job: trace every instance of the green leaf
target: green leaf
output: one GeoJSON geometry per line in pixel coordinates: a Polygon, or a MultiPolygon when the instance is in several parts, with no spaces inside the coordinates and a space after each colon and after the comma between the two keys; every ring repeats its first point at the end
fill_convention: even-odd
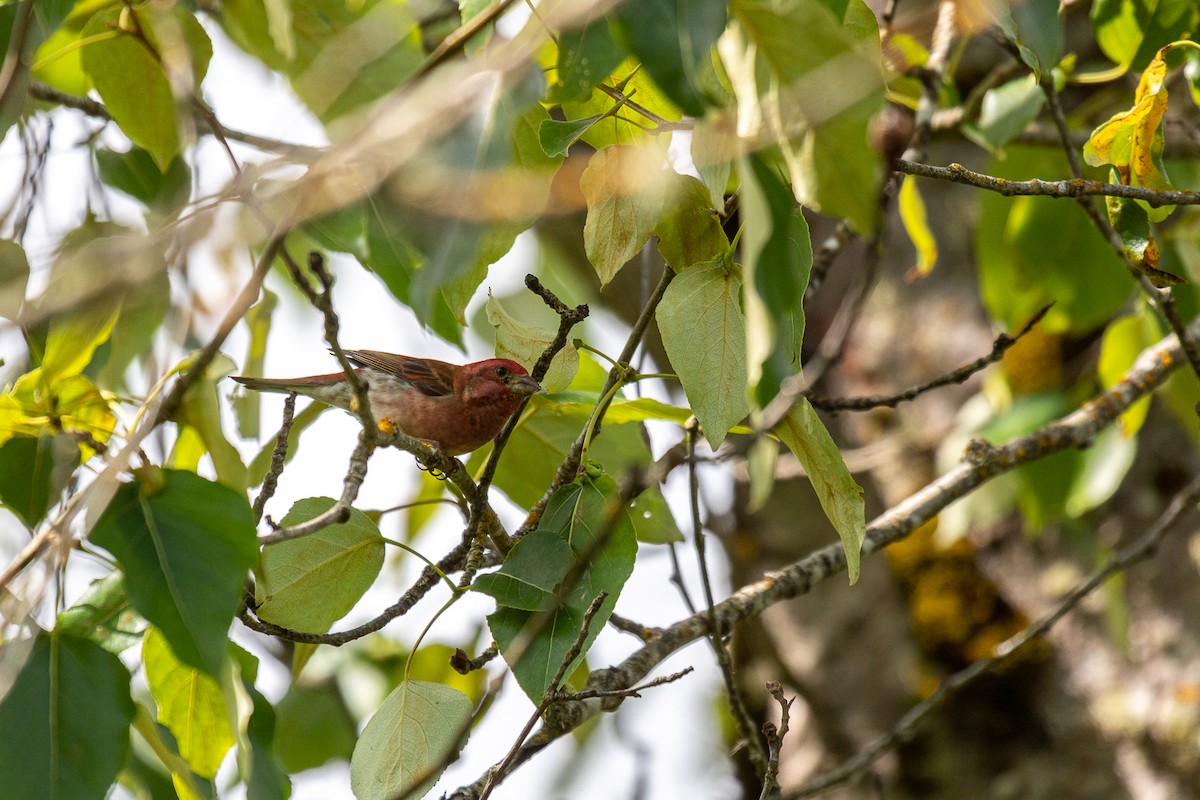
{"type": "Polygon", "coordinates": [[[218,354],[208,365],[184,398],[178,420],[195,430],[211,458],[219,481],[237,492],[244,492],[248,486],[248,472],[237,449],[227,439],[222,426],[218,382],[236,370],[232,360],[223,354],[218,354]]]}
{"type": "Polygon", "coordinates": [[[587,479],[561,487],[550,499],[537,530],[557,536],[570,546],[575,562],[587,565],[574,585],[560,587],[557,593],[560,602],[548,612],[502,607],[488,617],[490,630],[523,690],[535,703],[541,700],[581,630],[587,608],[602,591],[608,594],[592,621],[579,656],[566,668],[567,675],[582,662],[585,654],[614,608],[619,594],[632,571],[637,550],[633,524],[627,508],[614,508],[610,505],[618,501],[618,489],[611,477],[602,474],[594,479],[587,479]],[[537,620],[546,621],[536,632],[527,630],[537,620]],[[529,645],[518,652],[513,651],[518,642],[527,640],[529,645]]]}
{"type": "Polygon", "coordinates": [[[213,778],[225,756],[236,742],[221,684],[215,678],[181,662],[173,652],[164,636],[157,628],[151,627],[145,637],[142,654],[149,688],[158,708],[157,718],[174,736],[180,754],[188,763],[193,772],[203,778],[213,778]]]}
{"type": "Polygon", "coordinates": [[[584,243],[587,256],[600,278],[602,287],[607,285],[622,267],[642,249],[660,221],[664,204],[666,165],[661,152],[654,148],[626,146],[614,146],[594,153],[580,179],[580,188],[587,203],[587,215],[584,228],[584,243]]]}
{"type": "Polygon", "coordinates": [[[860,0],[850,0],[835,11],[811,0],[734,0],[729,7],[737,22],[722,41],[721,55],[738,101],[738,134],[758,147],[775,144],[781,147],[796,198],[805,206],[829,215],[844,217],[862,234],[873,230],[878,212],[877,191],[883,173],[867,138],[870,120],[883,105],[884,89],[879,54],[878,31],[873,15],[860,0]]]}
{"type": "MultiPolygon", "coordinates": [[[[6,86],[0,101],[0,139],[4,138],[10,126],[19,119],[27,104],[27,93],[32,65],[40,61],[38,53],[74,6],[73,0],[45,0],[30,7],[20,3],[6,3],[0,6],[0,51],[13,56],[5,72],[6,86]],[[18,18],[26,13],[27,8],[29,13],[28,27],[23,31],[24,35],[19,42],[12,39],[18,18]]],[[[39,80],[45,80],[44,76],[38,75],[39,80]]]]}
{"type": "Polygon", "coordinates": [[[709,192],[702,182],[691,176],[675,175],[669,202],[665,205],[662,217],[653,231],[658,238],[658,249],[672,269],[677,273],[692,265],[722,259],[729,252],[729,244],[717,212],[709,206],[709,192]]]}
{"type": "MultiPolygon", "coordinates": [[[[207,68],[211,53],[211,43],[195,18],[179,6],[172,10],[149,6],[136,6],[125,12],[134,16],[136,27],[150,42],[144,42],[121,26],[123,8],[111,8],[96,13],[82,30],[83,39],[88,41],[81,54],[83,70],[88,74],[114,120],[131,140],[149,153],[162,172],[166,173],[180,149],[176,99],[160,57],[191,62],[171,65],[190,68],[197,90],[207,68]]],[[[190,102],[183,97],[179,107],[190,108],[190,102]]]]}
{"type": "Polygon", "coordinates": [[[741,278],[718,261],[686,269],[668,287],[656,312],[656,317],[666,351],[710,446],[715,449],[720,445],[729,429],[742,420],[749,411],[746,396],[747,377],[745,329],[740,300],[741,278]]]}
{"type": "Polygon", "coordinates": [[[809,477],[821,505],[840,537],[846,558],[850,585],[858,581],[861,548],[865,537],[865,511],[863,490],[854,480],[846,466],[839,450],[808,400],[801,397],[783,421],[776,427],[775,432],[801,463],[809,477]]]}
{"type": "Polygon", "coordinates": [[[105,148],[97,149],[95,156],[100,177],[105,184],[122,192],[139,201],[150,209],[163,213],[169,213],[178,210],[189,199],[191,188],[191,171],[186,161],[178,156],[172,159],[166,170],[160,170],[149,152],[139,147],[135,147],[125,153],[105,148]]]}
{"type": "MultiPolygon", "coordinates": [[[[274,311],[278,303],[278,295],[264,288],[262,299],[248,310],[243,320],[249,332],[247,352],[242,364],[241,375],[262,375],[268,336],[274,311]]],[[[246,391],[231,398],[240,437],[248,439],[257,439],[261,431],[260,420],[262,392],[246,391]]],[[[252,477],[254,472],[252,464],[250,472],[252,477]]]]}
{"type": "Polygon", "coordinates": [[[501,568],[494,572],[478,576],[472,584],[472,589],[495,598],[499,606],[538,612],[550,608],[557,600],[554,591],[574,562],[570,545],[555,531],[539,529],[522,538],[507,556],[501,568]]]}
{"type": "Polygon", "coordinates": [[[621,64],[625,55],[612,37],[607,19],[602,16],[590,19],[585,25],[563,31],[559,34],[556,65],[557,80],[552,90],[552,97],[559,102],[586,99],[593,89],[621,64]]]}
{"type": "Polygon", "coordinates": [[[231,0],[224,2],[216,19],[236,44],[271,68],[287,74],[297,95],[325,123],[386,95],[413,73],[423,60],[421,30],[409,4],[372,0],[350,3],[339,0],[308,0],[302,3],[260,2],[256,0],[231,0]]]}
{"type": "Polygon", "coordinates": [[[139,469],[137,481],[122,485],[98,521],[91,535],[91,542],[112,552],[126,575],[126,584],[134,608],[163,633],[174,652],[183,662],[217,676],[225,656],[228,627],[241,602],[245,579],[257,556],[257,542],[249,505],[242,495],[187,471],[139,469]]]}
{"type": "Polygon", "coordinates": [[[1153,59],[1159,48],[1169,43],[1186,37],[1189,32],[1194,32],[1200,19],[1200,10],[1192,0],[1097,0],[1091,6],[1091,19],[1097,43],[1110,59],[1125,69],[1142,69],[1153,59]]]}
{"type": "Polygon", "coordinates": [[[643,65],[655,81],[686,114],[699,117],[712,105],[710,90],[717,82],[711,59],[712,48],[726,27],[727,12],[725,0],[640,0],[619,5],[612,18],[613,34],[643,65]]]}
{"type": "Polygon", "coordinates": [[[552,157],[565,155],[571,146],[577,141],[598,121],[604,117],[601,115],[593,115],[582,119],[562,121],[551,119],[544,119],[539,126],[539,142],[545,154],[552,157]]]}
{"type": "Polygon", "coordinates": [[[0,502],[19,517],[31,529],[44,519],[50,508],[55,504],[80,462],[80,449],[71,437],[64,435],[50,436],[14,437],[0,446],[0,502]]]}
{"type": "Polygon", "coordinates": [[[0,316],[12,321],[16,321],[24,300],[30,271],[28,261],[21,244],[10,240],[0,240],[0,316]]]}
{"type": "MultiPolygon", "coordinates": [[[[351,509],[346,522],[324,528],[310,535],[263,547],[255,598],[258,616],[267,621],[294,630],[319,633],[324,632],[351,610],[375,580],[383,565],[385,550],[383,538],[378,529],[361,511],[351,509]]],[[[337,501],[329,497],[306,498],[295,503],[282,522],[285,527],[309,520],[332,508],[337,501]]]]}
{"type": "Polygon", "coordinates": [[[758,404],[765,406],[777,392],[783,380],[800,371],[805,324],[803,301],[813,261],[811,239],[807,224],[786,183],[770,165],[758,156],[753,154],[738,163],[743,202],[741,218],[745,220],[743,239],[744,274],[751,290],[744,292],[743,304],[746,309],[748,377],[758,404]]]}
{"type": "Polygon", "coordinates": [[[295,686],[276,705],[277,728],[274,751],[280,762],[288,772],[294,773],[320,766],[334,759],[349,759],[353,753],[358,732],[356,725],[335,682],[330,681],[317,686],[295,686]]]}
{"type": "Polygon", "coordinates": [[[472,704],[465,694],[445,685],[420,681],[404,681],[391,692],[367,724],[355,748],[351,764],[351,786],[357,800],[390,800],[400,795],[422,797],[438,778],[441,766],[465,741],[472,715],[472,704]]]}
{"type": "MultiPolygon", "coordinates": [[[[511,359],[531,369],[554,339],[555,333],[526,323],[509,315],[489,291],[486,309],[487,320],[495,329],[497,357],[511,359]]],[[[555,355],[541,384],[548,393],[566,388],[572,381],[578,368],[579,356],[573,344],[569,343],[555,355]]]]}
{"type": "MultiPolygon", "coordinates": [[[[129,754],[129,726],[135,714],[130,694],[130,674],[118,657],[91,641],[60,632],[39,633],[9,690],[0,703],[0,730],[6,731],[5,744],[0,750],[0,783],[6,800],[43,800],[48,797],[84,800],[105,798],[129,754]]],[[[4,647],[3,660],[11,664],[18,648],[28,647],[27,643],[10,643],[4,647]]]]}
{"type": "MultiPolygon", "coordinates": [[[[634,399],[617,398],[610,405],[604,419],[605,425],[654,420],[670,421],[683,428],[693,413],[688,408],[669,405],[653,398],[642,397],[634,399]]],[[[571,415],[581,420],[587,420],[598,397],[596,393],[577,391],[568,391],[549,395],[538,395],[532,400],[538,413],[554,413],[571,415]]],[[[755,432],[751,427],[738,425],[731,428],[730,432],[746,434],[755,432]]]]}
{"type": "Polygon", "coordinates": [[[123,574],[112,573],[93,582],[85,594],[73,605],[58,615],[56,630],[91,640],[116,656],[140,642],[148,625],[132,608],[125,588],[123,574]]]}
{"type": "Polygon", "coordinates": [[[1123,249],[1130,264],[1145,274],[1156,287],[1163,288],[1186,283],[1185,279],[1159,268],[1160,250],[1151,227],[1149,218],[1144,208],[1128,198],[1106,197],[1106,208],[1110,222],[1121,240],[1123,249]]]}
{"type": "MultiPolygon", "coordinates": [[[[1041,325],[1049,332],[1082,334],[1101,325],[1122,306],[1134,287],[1125,268],[1113,253],[1108,243],[1078,206],[1042,197],[1006,198],[990,192],[980,197],[981,214],[976,231],[975,249],[982,297],[989,314],[1012,330],[1020,328],[1040,307],[1054,303],[1041,325]]],[[[1004,179],[1023,180],[1035,175],[1059,175],[1069,173],[1064,157],[1049,149],[1012,146],[1005,161],[993,161],[988,167],[988,173],[1004,179]]]]}
{"type": "Polygon", "coordinates": [[[1048,73],[1061,59],[1064,45],[1063,38],[1063,23],[1059,12],[1060,6],[1058,0],[1028,0],[1011,7],[1008,14],[1000,13],[999,18],[1000,27],[1011,40],[1016,43],[1023,61],[1040,75],[1048,73]]]}
{"type": "MultiPolygon", "coordinates": [[[[276,710],[268,699],[254,687],[254,677],[248,669],[242,668],[242,688],[250,695],[252,711],[247,721],[245,734],[250,746],[249,775],[244,777],[246,784],[247,800],[287,800],[291,794],[291,781],[275,756],[275,744],[277,733],[281,729],[277,724],[276,710]]],[[[240,660],[251,660],[257,669],[257,659],[239,648],[233,647],[240,660]]]]}
{"type": "Polygon", "coordinates": [[[709,202],[714,209],[723,212],[725,207],[725,194],[728,187],[733,160],[738,153],[738,140],[735,132],[723,117],[718,116],[697,120],[692,134],[691,151],[692,161],[709,193],[709,202]]]}
{"type": "Polygon", "coordinates": [[[938,251],[937,243],[929,226],[924,202],[920,195],[915,176],[906,175],[899,191],[898,203],[900,218],[917,254],[917,261],[910,274],[916,277],[925,277],[932,271],[937,261],[938,251]]]}
{"type": "Polygon", "coordinates": [[[144,363],[152,356],[154,338],[171,306],[171,286],[167,271],[157,271],[139,280],[135,286],[125,287],[121,294],[121,309],[108,340],[97,348],[94,356],[85,371],[98,384],[114,392],[126,386],[126,370],[135,360],[144,363]]]}
{"type": "Polygon", "coordinates": [[[1030,74],[988,90],[984,95],[977,120],[963,126],[963,134],[998,157],[1004,146],[1029,125],[1040,113],[1046,101],[1046,97],[1035,76],[1030,74]]]}
{"type": "MultiPolygon", "coordinates": [[[[1163,191],[1173,188],[1166,174],[1162,159],[1163,146],[1162,120],[1167,108],[1168,94],[1166,82],[1167,68],[1164,56],[1169,47],[1164,47],[1145,69],[1137,87],[1134,104],[1130,110],[1116,114],[1093,131],[1083,149],[1084,160],[1091,166],[1112,165],[1120,176],[1122,183],[1163,191]]],[[[1144,201],[1135,201],[1143,206],[1151,221],[1160,222],[1174,210],[1174,206],[1152,207],[1144,201]]]]}
{"type": "MultiPolygon", "coordinates": [[[[1153,320],[1143,313],[1123,316],[1109,324],[1102,337],[1097,367],[1098,376],[1105,389],[1110,389],[1121,380],[1143,350],[1158,341],[1161,337],[1153,320]]],[[[1149,411],[1150,399],[1148,395],[1134,402],[1120,417],[1118,421],[1122,433],[1128,437],[1133,436],[1141,428],[1149,411]]]]}
{"type": "Polygon", "coordinates": [[[664,496],[658,486],[649,488],[631,502],[629,508],[630,519],[634,527],[637,541],[650,544],[666,544],[682,541],[684,537],[680,531],[664,496]]]}

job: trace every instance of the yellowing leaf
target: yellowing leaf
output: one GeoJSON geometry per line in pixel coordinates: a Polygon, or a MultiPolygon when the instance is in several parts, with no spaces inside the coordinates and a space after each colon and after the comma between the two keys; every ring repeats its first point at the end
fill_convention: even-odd
{"type": "MultiPolygon", "coordinates": [[[[653,124],[638,112],[625,108],[616,109],[618,101],[596,88],[586,100],[562,102],[562,110],[569,121],[599,115],[604,116],[584,133],[581,139],[599,151],[614,145],[644,144],[660,137],[664,147],[670,134],[653,134],[643,127],[653,124]]],[[[654,82],[636,59],[630,56],[617,66],[603,83],[618,90],[641,107],[668,121],[678,121],[683,114],[654,82]]]]}
{"type": "Polygon", "coordinates": [[[865,537],[865,511],[863,491],[850,474],[840,453],[827,430],[806,398],[801,397],[786,418],[774,429],[780,438],[802,464],[812,484],[822,508],[838,532],[846,558],[849,581],[852,585],[859,579],[861,547],[865,537]]]}
{"type": "Polygon", "coordinates": [[[57,318],[51,323],[42,360],[42,375],[46,385],[52,387],[61,379],[77,375],[88,365],[97,347],[107,340],[117,319],[118,309],[107,303],[102,302],[90,308],[76,310],[57,318]]]}
{"type": "MultiPolygon", "coordinates": [[[[1165,80],[1167,71],[1164,55],[1173,47],[1169,45],[1160,50],[1144,71],[1136,91],[1134,105],[1130,110],[1118,113],[1094,130],[1084,148],[1084,159],[1092,166],[1111,164],[1117,171],[1125,184],[1159,190],[1172,190],[1162,164],[1163,138],[1161,125],[1169,101],[1165,80]]],[[[1174,210],[1174,206],[1152,207],[1142,201],[1137,201],[1145,207],[1150,219],[1157,222],[1164,219],[1174,210]]]]}
{"type": "MultiPolygon", "coordinates": [[[[1153,319],[1144,314],[1123,316],[1109,325],[1103,335],[1097,369],[1102,384],[1107,390],[1115,385],[1129,369],[1143,349],[1156,342],[1161,336],[1153,319]]],[[[1149,411],[1150,397],[1145,396],[1131,405],[1119,418],[1119,426],[1123,436],[1130,437],[1137,433],[1144,422],[1149,411]]]]}
{"type": "Polygon", "coordinates": [[[915,176],[909,175],[904,178],[899,193],[899,211],[901,220],[916,250],[917,262],[913,270],[916,277],[923,277],[929,274],[935,266],[938,255],[937,243],[929,227],[925,206],[917,188],[915,176]]]}
{"type": "Polygon", "coordinates": [[[580,179],[580,187],[588,206],[584,232],[586,254],[599,275],[602,286],[607,285],[625,263],[640,251],[649,239],[661,217],[668,174],[663,154],[654,147],[613,146],[594,154],[580,179]]]}
{"type": "Polygon", "coordinates": [[[679,275],[668,287],[655,315],[667,353],[708,442],[714,449],[720,445],[729,430],[746,416],[749,410],[746,396],[747,376],[745,324],[740,301],[741,277],[720,262],[711,262],[689,268],[679,275]]]}
{"type": "Polygon", "coordinates": [[[198,776],[211,779],[235,741],[226,703],[219,682],[214,678],[180,661],[171,650],[164,636],[157,628],[151,627],[146,634],[143,646],[143,655],[148,685],[158,707],[158,720],[174,735],[180,754],[198,776]]]}
{"type": "MultiPolygon", "coordinates": [[[[509,315],[489,291],[486,313],[488,321],[496,330],[496,357],[513,359],[530,370],[555,337],[554,333],[523,322],[509,315]]],[[[547,392],[559,391],[570,385],[578,368],[579,362],[578,351],[570,342],[556,354],[541,384],[547,392]]]]}

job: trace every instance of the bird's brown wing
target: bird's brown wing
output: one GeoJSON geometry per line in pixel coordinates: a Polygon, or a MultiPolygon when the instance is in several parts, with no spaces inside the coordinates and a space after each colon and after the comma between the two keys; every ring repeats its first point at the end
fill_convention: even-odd
{"type": "Polygon", "coordinates": [[[409,383],[420,392],[429,396],[443,396],[453,394],[453,378],[458,367],[450,363],[434,360],[370,350],[347,350],[345,355],[353,363],[359,366],[391,374],[409,383]]]}

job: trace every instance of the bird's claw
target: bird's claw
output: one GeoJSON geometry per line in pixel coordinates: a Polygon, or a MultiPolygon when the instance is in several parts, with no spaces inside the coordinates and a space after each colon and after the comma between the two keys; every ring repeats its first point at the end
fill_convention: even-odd
{"type": "Polygon", "coordinates": [[[421,440],[432,451],[429,459],[425,460],[418,457],[417,462],[418,468],[429,473],[433,477],[438,480],[446,480],[448,476],[446,465],[450,464],[450,459],[436,442],[421,440]]]}

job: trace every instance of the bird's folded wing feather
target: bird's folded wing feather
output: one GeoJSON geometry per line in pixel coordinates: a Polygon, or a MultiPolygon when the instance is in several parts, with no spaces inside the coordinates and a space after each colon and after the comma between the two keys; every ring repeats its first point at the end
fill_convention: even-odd
{"type": "Polygon", "coordinates": [[[440,361],[369,350],[347,350],[346,357],[356,365],[391,374],[409,383],[421,393],[431,396],[443,396],[453,394],[453,378],[458,367],[452,364],[440,361]]]}

